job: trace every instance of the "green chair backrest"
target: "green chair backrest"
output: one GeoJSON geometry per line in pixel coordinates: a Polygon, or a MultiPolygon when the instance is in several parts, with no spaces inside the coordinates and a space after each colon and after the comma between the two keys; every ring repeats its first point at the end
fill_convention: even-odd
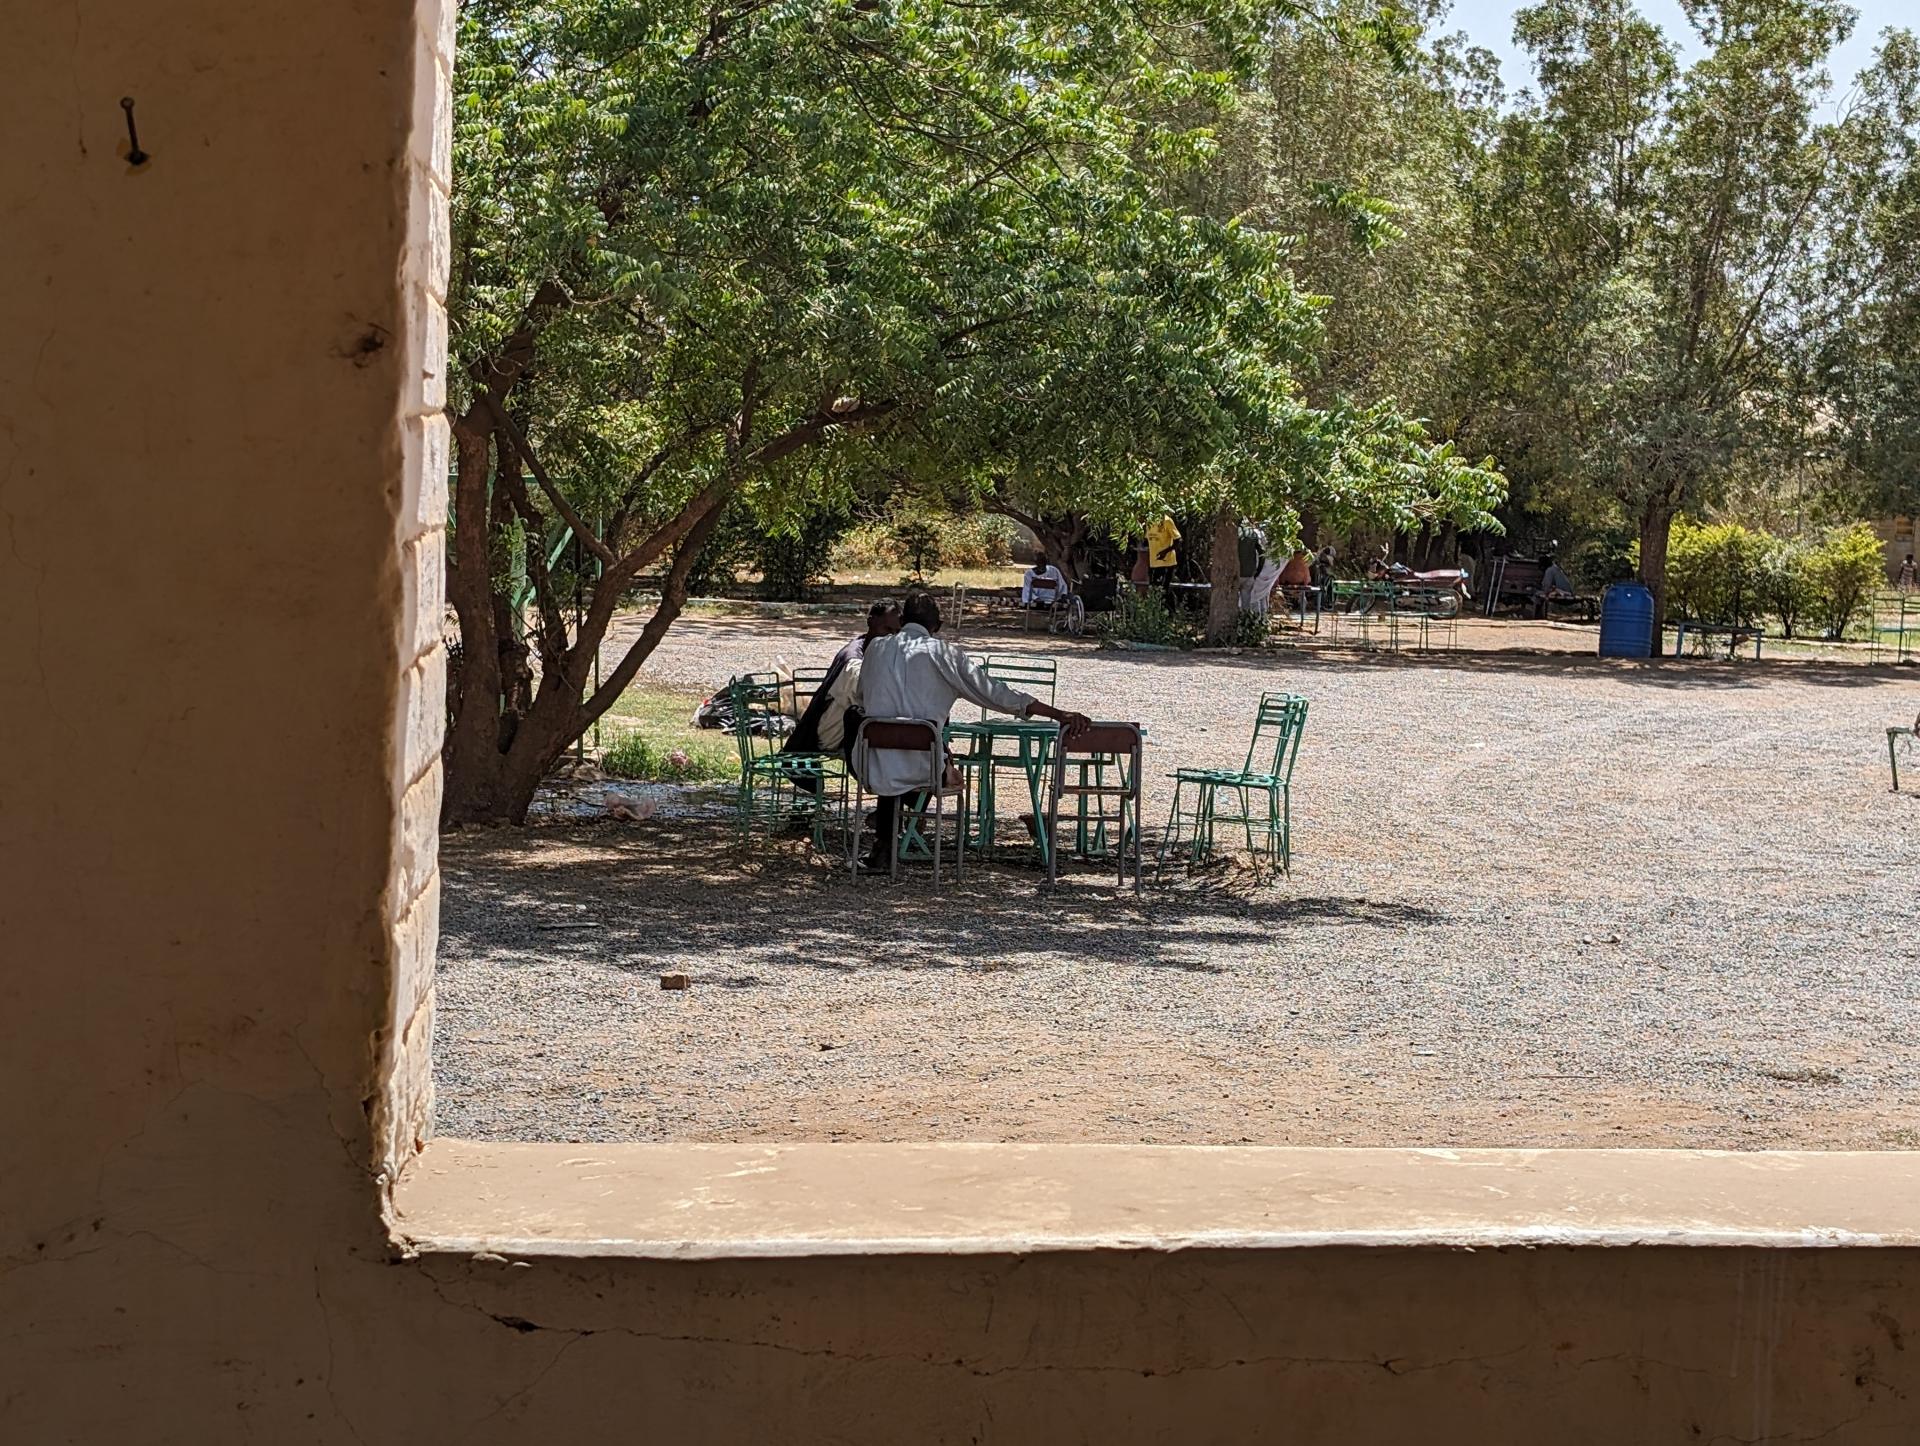
{"type": "Polygon", "coordinates": [[[981,665],[989,676],[1009,686],[1033,695],[1051,706],[1056,700],[1058,663],[1055,659],[1014,655],[984,658],[981,665]]]}
{"type": "Polygon", "coordinates": [[[1305,697],[1281,692],[1262,693],[1244,772],[1261,774],[1289,782],[1309,706],[1305,697]]]}
{"type": "Polygon", "coordinates": [[[829,669],[825,668],[795,669],[791,675],[796,717],[805,711],[824,682],[829,669]]]}
{"type": "Polygon", "coordinates": [[[786,690],[776,676],[755,674],[736,678],[727,686],[733,717],[733,729],[743,774],[758,760],[779,752],[786,730],[777,720],[784,717],[782,693],[786,690]]]}

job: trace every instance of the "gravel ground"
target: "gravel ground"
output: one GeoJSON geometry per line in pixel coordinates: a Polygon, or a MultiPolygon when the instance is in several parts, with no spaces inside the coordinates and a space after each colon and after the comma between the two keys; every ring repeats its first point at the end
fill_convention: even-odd
{"type": "MultiPolygon", "coordinates": [[[[849,881],[786,843],[744,860],[710,817],[549,825],[447,837],[436,1051],[440,1132],[474,1139],[987,1140],[1861,1148],[1920,1147],[1920,983],[1915,966],[1920,797],[1888,793],[1883,729],[1920,705],[1913,675],[1833,663],[1604,663],[1590,657],[1464,653],[1434,660],[1299,651],[1229,657],[1126,653],[1018,634],[976,646],[1059,656],[1062,704],[1147,723],[1153,781],[1177,762],[1238,763],[1257,692],[1286,687],[1312,700],[1295,789],[1297,848],[1291,879],[1256,889],[1237,873],[1150,889],[1143,904],[1084,871],[1053,895],[1026,869],[974,870],[962,889],[849,881]],[[669,969],[692,975],[688,992],[660,990],[669,969]]],[[[674,683],[709,684],[773,658],[825,659],[846,625],[732,620],[680,623],[648,671],[674,683]]],[[[1165,792],[1151,791],[1148,821],[1164,817],[1165,792]]]]}

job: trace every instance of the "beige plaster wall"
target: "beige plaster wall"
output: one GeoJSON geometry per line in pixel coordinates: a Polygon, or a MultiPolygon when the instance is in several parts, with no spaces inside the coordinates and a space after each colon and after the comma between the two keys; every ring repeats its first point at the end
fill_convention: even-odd
{"type": "Polygon", "coordinates": [[[434,648],[402,607],[438,599],[436,373],[444,137],[434,125],[445,17],[395,1],[56,0],[10,7],[0,111],[0,532],[0,1020],[0,1442],[987,1441],[1912,1441],[1920,1261],[1897,1251],[1224,1251],[712,1263],[393,1260],[385,1239],[380,1179],[425,1128],[431,995],[434,648]],[[148,165],[123,162],[122,94],[134,96],[148,165]]]}

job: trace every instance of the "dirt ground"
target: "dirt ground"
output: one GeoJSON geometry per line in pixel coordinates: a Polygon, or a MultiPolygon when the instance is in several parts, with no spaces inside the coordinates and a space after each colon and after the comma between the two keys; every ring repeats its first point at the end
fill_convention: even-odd
{"type": "MultiPolygon", "coordinates": [[[[1142,903],[1082,867],[1052,894],[1031,868],[976,869],[961,888],[851,880],[790,842],[739,854],[723,812],[470,833],[447,837],[436,1056],[440,1132],[469,1138],[1132,1141],[1214,1143],[1920,1148],[1919,795],[1889,793],[1884,728],[1920,710],[1920,674],[1834,662],[1648,663],[1483,652],[1502,624],[1480,624],[1461,653],[1431,658],[1303,650],[1237,655],[1117,652],[1037,634],[978,638],[978,648],[1058,656],[1061,703],[1149,727],[1149,826],[1165,818],[1163,775],[1178,763],[1237,764],[1261,689],[1303,692],[1312,705],[1295,785],[1296,857],[1291,879],[1256,889],[1237,873],[1150,886],[1142,903]],[[687,992],[659,988],[670,969],[692,975],[687,992]]],[[[679,623],[648,671],[675,684],[709,685],[772,660],[824,661],[848,624],[730,618],[679,623]]],[[[1524,629],[1552,646],[1592,647],[1578,629],[1524,629]]]]}

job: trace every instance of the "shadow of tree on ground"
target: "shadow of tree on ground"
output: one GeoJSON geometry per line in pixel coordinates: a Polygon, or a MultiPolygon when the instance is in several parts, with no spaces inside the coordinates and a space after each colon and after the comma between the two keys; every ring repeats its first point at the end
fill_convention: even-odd
{"type": "Polygon", "coordinates": [[[738,990],[761,985],[772,971],[800,968],[833,972],[1028,969],[1058,958],[1128,968],[1215,974],[1230,972],[1237,948],[1264,942],[1306,924],[1348,924],[1407,931],[1444,924],[1447,917],[1427,906],[1352,896],[1295,894],[1286,882],[1260,886],[1238,867],[1153,886],[1141,897],[1080,865],[1051,890],[1033,867],[970,866],[965,883],[933,889],[927,867],[907,868],[899,881],[851,878],[836,862],[807,853],[799,843],[758,841],[749,854],[723,825],[679,820],[628,824],[589,824],[457,834],[444,839],[443,959],[529,954],[639,972],[695,960],[712,961],[701,982],[738,990]]]}

